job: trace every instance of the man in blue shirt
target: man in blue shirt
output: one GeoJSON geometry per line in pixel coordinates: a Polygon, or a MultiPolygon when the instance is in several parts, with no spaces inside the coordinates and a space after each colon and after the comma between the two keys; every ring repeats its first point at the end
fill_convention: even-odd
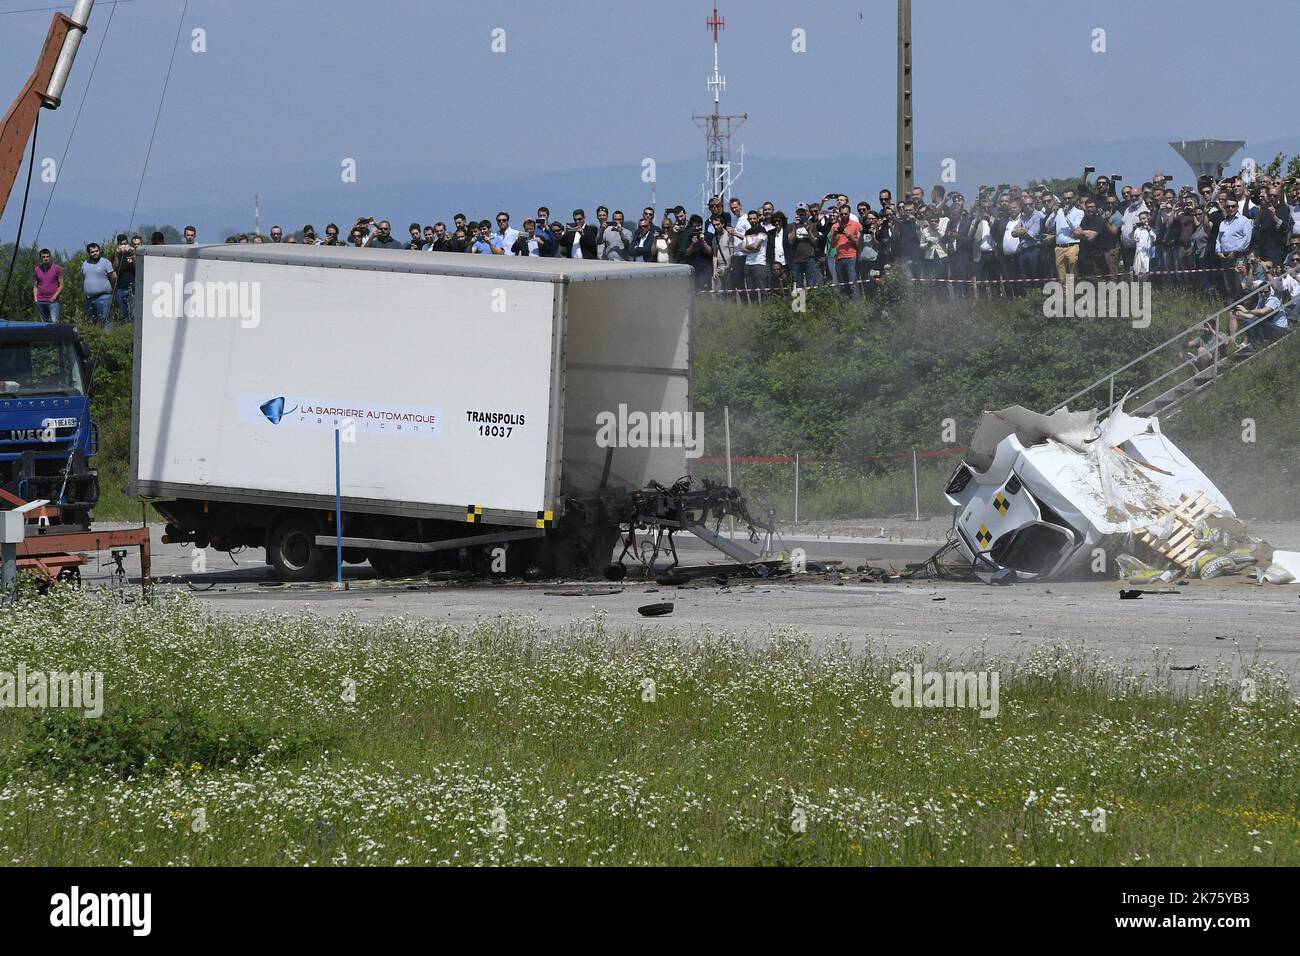
{"type": "Polygon", "coordinates": [[[1234,259],[1247,251],[1253,232],[1251,220],[1238,214],[1238,204],[1236,200],[1227,200],[1224,205],[1225,216],[1219,227],[1216,243],[1216,250],[1222,259],[1234,259]]]}
{"type": "Polygon", "coordinates": [[[1082,223],[1084,216],[1083,210],[1075,206],[1075,193],[1071,190],[1067,190],[1062,197],[1062,206],[1050,215],[1044,223],[1044,228],[1054,232],[1056,241],[1055,260],[1059,282],[1064,283],[1067,274],[1072,275],[1077,272],[1080,240],[1076,233],[1082,223]]]}
{"type": "Polygon", "coordinates": [[[1235,268],[1238,261],[1246,254],[1251,242],[1253,227],[1251,220],[1238,213],[1238,201],[1227,197],[1222,204],[1224,215],[1218,229],[1215,248],[1224,271],[1224,284],[1234,299],[1231,289],[1235,289],[1235,268]]]}
{"type": "Polygon", "coordinates": [[[474,237],[470,249],[471,253],[493,255],[493,248],[490,235],[491,229],[491,224],[488,220],[484,220],[475,225],[474,237]]]}

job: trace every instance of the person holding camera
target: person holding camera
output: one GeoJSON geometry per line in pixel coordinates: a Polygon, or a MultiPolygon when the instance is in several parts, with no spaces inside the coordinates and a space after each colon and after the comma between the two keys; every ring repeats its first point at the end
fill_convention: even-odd
{"type": "Polygon", "coordinates": [[[644,262],[654,262],[654,241],[658,234],[658,229],[653,220],[653,215],[652,211],[648,214],[644,212],[633,235],[631,245],[631,255],[634,260],[644,262]]]}
{"type": "Polygon", "coordinates": [[[565,231],[560,242],[560,257],[576,259],[598,259],[597,246],[599,239],[597,227],[586,223],[585,211],[576,208],[573,212],[573,221],[565,231]]]}
{"type": "Polygon", "coordinates": [[[846,205],[837,207],[838,218],[831,227],[830,240],[834,251],[833,262],[834,274],[833,283],[842,286],[844,294],[853,299],[860,298],[861,292],[858,284],[857,263],[862,231],[861,226],[853,220],[851,208],[846,205]]]}
{"type": "Polygon", "coordinates": [[[1262,259],[1272,262],[1282,262],[1292,229],[1291,209],[1283,200],[1280,190],[1273,184],[1265,184],[1258,190],[1256,202],[1257,208],[1252,228],[1251,248],[1262,259]]]}
{"type": "Polygon", "coordinates": [[[522,227],[512,245],[510,250],[511,254],[518,256],[539,256],[539,241],[535,221],[530,218],[523,221],[522,227]]]}
{"type": "Polygon", "coordinates": [[[978,201],[972,213],[969,231],[975,282],[996,283],[1002,276],[1001,263],[997,253],[997,241],[993,227],[992,206],[986,198],[978,201]]]}
{"type": "Polygon", "coordinates": [[[118,317],[123,321],[130,321],[130,304],[134,289],[135,277],[135,251],[128,241],[127,234],[118,234],[117,239],[117,246],[113,261],[113,268],[117,275],[114,286],[113,301],[117,309],[118,317]]]}
{"type": "Polygon", "coordinates": [[[604,259],[612,261],[629,261],[632,257],[632,234],[626,229],[624,213],[620,210],[616,210],[613,214],[612,222],[608,222],[603,231],[604,259]]]}
{"type": "Polygon", "coordinates": [[[695,214],[690,217],[685,233],[686,237],[679,262],[691,266],[695,274],[695,287],[698,292],[711,290],[714,260],[713,244],[705,230],[702,216],[695,214]]]}
{"type": "Polygon", "coordinates": [[[796,221],[787,228],[785,238],[786,258],[793,283],[799,288],[810,289],[817,287],[818,271],[816,252],[821,240],[821,236],[817,221],[811,217],[809,207],[803,203],[799,203],[796,208],[796,221]]]}

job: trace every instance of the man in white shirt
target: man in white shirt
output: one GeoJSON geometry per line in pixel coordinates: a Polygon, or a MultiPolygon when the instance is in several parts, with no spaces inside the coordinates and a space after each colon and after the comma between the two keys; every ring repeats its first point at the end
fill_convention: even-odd
{"type": "Polygon", "coordinates": [[[769,275],[766,259],[766,245],[769,233],[761,226],[759,212],[751,209],[748,214],[749,226],[740,245],[745,255],[745,270],[746,290],[755,296],[750,301],[762,301],[763,290],[767,288],[769,275]]]}
{"type": "Polygon", "coordinates": [[[496,229],[492,234],[490,241],[493,255],[504,255],[511,254],[514,244],[519,236],[519,231],[510,227],[510,218],[508,213],[502,211],[497,214],[496,221],[496,229]]]}
{"type": "Polygon", "coordinates": [[[1136,245],[1133,232],[1143,212],[1150,212],[1149,208],[1142,199],[1140,190],[1135,187],[1124,187],[1123,192],[1126,202],[1123,207],[1120,230],[1120,243],[1126,269],[1131,267],[1136,245]]]}

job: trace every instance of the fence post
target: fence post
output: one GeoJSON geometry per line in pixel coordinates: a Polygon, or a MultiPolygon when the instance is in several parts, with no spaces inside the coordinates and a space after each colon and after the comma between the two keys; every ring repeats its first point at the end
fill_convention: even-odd
{"type": "Polygon", "coordinates": [[[1219,355],[1221,342],[1220,337],[1221,333],[1220,328],[1220,317],[1217,313],[1215,317],[1213,352],[1213,368],[1212,379],[1217,382],[1219,363],[1219,355]]]}
{"type": "Polygon", "coordinates": [[[914,448],[912,457],[914,484],[915,514],[915,520],[919,522],[920,518],[919,509],[919,486],[917,456],[917,452],[914,448]]]}
{"type": "MultiPolygon", "coordinates": [[[[726,463],[726,481],[729,488],[734,487],[732,476],[732,454],[729,423],[729,406],[724,406],[724,426],[726,463]]],[[[735,532],[735,519],[732,515],[729,520],[729,534],[734,538],[735,532]]]]}
{"type": "Polygon", "coordinates": [[[795,465],[794,486],[794,523],[797,524],[799,520],[800,475],[800,453],[796,452],[794,464],[795,465]]]}

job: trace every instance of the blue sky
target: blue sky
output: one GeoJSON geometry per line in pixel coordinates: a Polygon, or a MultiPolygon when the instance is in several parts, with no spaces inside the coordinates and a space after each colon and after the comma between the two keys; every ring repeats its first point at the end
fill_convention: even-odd
{"type": "MultiPolygon", "coordinates": [[[[195,220],[209,240],[227,228],[251,229],[254,192],[262,197],[264,219],[295,227],[372,212],[398,221],[448,219],[457,209],[487,216],[503,205],[520,218],[542,201],[556,209],[602,202],[636,209],[651,198],[640,172],[647,156],[659,165],[657,200],[693,204],[702,178],[703,139],[690,117],[710,106],[711,39],[704,25],[713,3],[675,0],[644,3],[510,0],[472,4],[425,0],[190,0],[135,222],[195,220]],[[357,182],[341,181],[344,158],[357,162],[357,182]],[[205,31],[206,53],[190,50],[195,29],[205,31]],[[496,29],[504,30],[505,52],[492,51],[496,29]]],[[[1169,139],[1217,137],[1249,141],[1238,157],[1300,148],[1292,111],[1269,102],[1283,96],[1295,0],[1261,0],[1234,21],[1240,69],[1218,68],[1225,47],[1206,40],[1224,5],[1203,0],[1095,0],[1082,4],[1018,0],[914,0],[918,182],[937,183],[942,159],[956,159],[959,187],[1075,172],[1087,158],[1130,179],[1147,177],[1160,166],[1183,178],[1187,169],[1165,144],[1169,139]],[[1278,36],[1271,82],[1256,95],[1214,77],[1255,75],[1250,28],[1259,23],[1278,36]],[[1092,51],[1097,29],[1105,30],[1105,53],[1092,51]]],[[[736,192],[786,206],[834,188],[868,196],[893,180],[895,41],[894,0],[723,1],[722,71],[727,77],[724,110],[750,114],[737,137],[750,158],[736,192]],[[806,32],[806,54],[791,50],[795,29],[806,32]]],[[[66,246],[127,224],[185,0],[99,0],[61,110],[43,113],[37,157],[65,157],[40,241],[66,246]],[[68,138],[102,40],[104,45],[74,138],[68,138]]],[[[16,93],[34,63],[50,17],[51,0],[0,0],[0,101],[16,93]]],[[[25,237],[33,239],[52,187],[36,180],[25,237]]],[[[21,180],[0,229],[3,239],[13,239],[21,180]]]]}

